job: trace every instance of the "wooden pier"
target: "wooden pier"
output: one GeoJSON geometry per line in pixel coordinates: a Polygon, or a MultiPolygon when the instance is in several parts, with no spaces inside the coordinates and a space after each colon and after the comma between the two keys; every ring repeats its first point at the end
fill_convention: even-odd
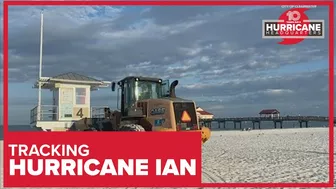
{"type": "MultiPolygon", "coordinates": [[[[203,119],[200,119],[200,123],[205,126],[211,128],[211,123],[213,122],[217,122],[218,124],[218,128],[220,129],[222,124],[224,129],[226,128],[226,123],[229,122],[233,122],[234,126],[234,129],[237,129],[237,125],[239,125],[239,128],[242,129],[242,122],[251,122],[252,124],[253,129],[255,129],[257,125],[260,130],[261,128],[261,123],[269,121],[268,122],[272,121],[274,124],[274,128],[278,128],[277,127],[278,124],[280,128],[283,128],[283,122],[288,121],[295,121],[299,122],[300,128],[304,127],[302,126],[309,127],[309,121],[324,122],[329,122],[329,117],[321,116],[281,116],[277,117],[244,117],[224,118],[203,119]]],[[[335,123],[335,117],[334,119],[334,125],[335,123]]]]}

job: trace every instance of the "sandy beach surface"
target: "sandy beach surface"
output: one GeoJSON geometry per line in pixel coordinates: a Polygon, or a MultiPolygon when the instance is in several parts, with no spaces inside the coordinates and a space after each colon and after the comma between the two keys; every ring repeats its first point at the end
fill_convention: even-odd
{"type": "MultiPolygon", "coordinates": [[[[203,154],[202,165],[203,169],[202,178],[203,182],[209,183],[220,182],[328,182],[328,128],[305,128],[303,129],[288,129],[241,131],[213,131],[211,139],[203,145],[203,154]]],[[[1,166],[1,183],[0,188],[3,188],[3,160],[1,155],[0,160],[1,166]]],[[[0,140],[0,153],[3,154],[3,142],[0,140]]]]}

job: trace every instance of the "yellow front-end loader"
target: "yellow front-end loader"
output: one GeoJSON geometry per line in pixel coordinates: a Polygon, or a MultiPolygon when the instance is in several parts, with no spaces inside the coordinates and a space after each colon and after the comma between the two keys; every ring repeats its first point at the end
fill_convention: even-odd
{"type": "Polygon", "coordinates": [[[175,96],[175,88],[178,83],[177,79],[169,85],[169,80],[164,80],[157,78],[143,77],[129,76],[116,83],[112,81],[112,91],[116,91],[116,85],[118,85],[117,93],[118,98],[118,102],[117,104],[118,110],[111,112],[107,108],[105,119],[99,122],[97,130],[106,131],[133,131],[137,132],[154,131],[197,132],[201,132],[201,140],[203,144],[210,139],[211,133],[209,128],[200,126],[198,117],[196,111],[196,106],[194,101],[180,98],[175,96]]]}

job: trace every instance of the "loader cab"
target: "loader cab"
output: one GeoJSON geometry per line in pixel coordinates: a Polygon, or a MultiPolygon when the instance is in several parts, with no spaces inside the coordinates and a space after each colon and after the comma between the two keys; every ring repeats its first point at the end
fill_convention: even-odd
{"type": "MultiPolygon", "coordinates": [[[[135,105],[135,103],[139,100],[152,99],[156,99],[164,97],[169,96],[169,80],[164,80],[157,78],[141,77],[137,77],[131,76],[132,77],[127,77],[117,82],[118,88],[118,103],[117,105],[121,112],[122,116],[128,116],[128,109],[135,105]],[[119,101],[119,95],[122,96],[119,101]],[[118,106],[120,102],[120,107],[118,106]]],[[[112,91],[115,91],[116,84],[112,82],[112,91]]]]}

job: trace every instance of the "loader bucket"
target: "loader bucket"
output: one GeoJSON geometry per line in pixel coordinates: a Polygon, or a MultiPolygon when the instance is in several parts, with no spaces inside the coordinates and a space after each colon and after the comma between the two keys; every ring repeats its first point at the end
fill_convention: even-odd
{"type": "Polygon", "coordinates": [[[202,141],[203,145],[206,141],[208,141],[211,135],[211,132],[209,128],[207,127],[202,127],[201,129],[202,137],[202,141]]]}

